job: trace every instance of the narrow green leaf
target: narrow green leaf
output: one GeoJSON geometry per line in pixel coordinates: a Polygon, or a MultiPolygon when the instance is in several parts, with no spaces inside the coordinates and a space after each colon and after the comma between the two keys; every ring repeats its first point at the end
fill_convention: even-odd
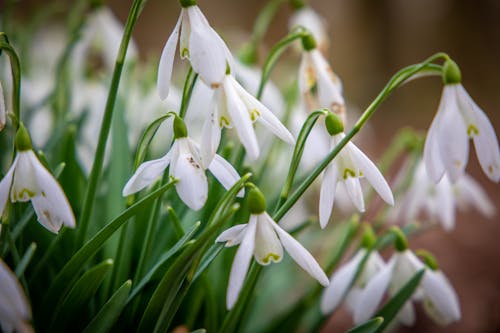
{"type": "Polygon", "coordinates": [[[143,162],[145,158],[150,144],[156,133],[163,122],[171,116],[171,114],[167,114],[160,117],[153,121],[145,130],[142,136],[139,141],[134,164],[134,170],[138,168],[139,165],[143,162]]]}
{"type": "Polygon", "coordinates": [[[84,308],[90,299],[95,293],[105,277],[112,267],[113,263],[112,259],[108,259],[90,269],[79,278],[62,302],[58,304],[55,310],[51,327],[48,331],[52,332],[56,331],[63,332],[68,330],[68,324],[77,322],[81,312],[84,308]]]}
{"type": "Polygon", "coordinates": [[[193,280],[193,281],[197,279],[205,270],[210,264],[218,255],[222,250],[224,248],[224,244],[222,243],[216,243],[211,246],[205,255],[200,263],[198,268],[194,275],[193,280]]]}
{"type": "Polygon", "coordinates": [[[111,297],[103,306],[94,318],[88,325],[84,330],[83,333],[104,333],[109,332],[121,313],[126,304],[129,293],[131,288],[132,282],[131,280],[127,280],[111,297]]]}
{"type": "Polygon", "coordinates": [[[96,254],[96,253],[109,238],[117,230],[133,216],[161,194],[171,188],[176,183],[172,181],[149,194],[124,211],[117,217],[103,228],[91,239],[84,244],[71,258],[60,271],[49,288],[43,300],[43,305],[40,312],[41,317],[45,317],[49,316],[51,311],[54,307],[72,286],[79,271],[88,260],[96,254]]]}
{"type": "Polygon", "coordinates": [[[366,322],[355,327],[346,332],[347,333],[375,333],[380,326],[384,321],[384,317],[376,317],[372,319],[371,319],[366,322]]]}
{"type": "Polygon", "coordinates": [[[22,276],[23,275],[25,270],[32,258],[35,251],[37,247],[36,243],[31,243],[30,245],[21,259],[15,270],[15,273],[18,278],[22,276]]]}
{"type": "Polygon", "coordinates": [[[398,313],[405,303],[411,297],[418,286],[425,273],[425,269],[421,269],[393,296],[376,314],[377,317],[383,317],[384,319],[383,323],[381,324],[375,332],[381,332],[385,329],[398,313]]]}

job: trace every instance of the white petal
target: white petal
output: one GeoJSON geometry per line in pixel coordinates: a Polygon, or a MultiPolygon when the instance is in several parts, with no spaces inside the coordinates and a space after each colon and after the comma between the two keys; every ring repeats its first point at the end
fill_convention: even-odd
{"type": "Polygon", "coordinates": [[[411,301],[407,301],[400,310],[396,317],[398,320],[400,322],[406,326],[413,326],[416,318],[415,311],[414,307],[411,301]]]}
{"type": "Polygon", "coordinates": [[[226,94],[227,110],[241,142],[245,148],[249,157],[253,160],[257,160],[259,153],[259,149],[256,137],[249,114],[244,104],[238,95],[233,85],[236,81],[231,76],[227,76],[226,81],[224,84],[224,89],[226,94]]]}
{"type": "Polygon", "coordinates": [[[142,163],[137,169],[133,176],[129,180],[126,184],[122,192],[122,196],[127,196],[131,194],[135,193],[152,184],[154,180],[161,176],[166,168],[170,162],[170,157],[171,153],[170,152],[161,158],[142,163]]]}
{"type": "MultiPolygon", "coordinates": [[[[202,159],[205,165],[209,165],[214,157],[216,153],[220,143],[221,135],[221,128],[219,125],[217,108],[214,102],[212,102],[212,112],[208,116],[205,121],[202,131],[201,152],[202,159]]],[[[216,91],[214,97],[215,100],[220,92],[216,91]]]]}
{"type": "MultiPolygon", "coordinates": [[[[172,160],[172,166],[170,170],[170,175],[177,179],[176,190],[180,198],[187,206],[196,211],[203,207],[208,197],[208,184],[204,169],[203,169],[198,161],[194,158],[193,154],[185,149],[179,149],[179,155],[176,161],[172,160]]],[[[188,141],[181,142],[182,138],[176,140],[182,145],[188,141]]]]}
{"type": "Polygon", "coordinates": [[[229,247],[240,244],[243,238],[246,233],[246,229],[248,225],[249,224],[238,224],[226,230],[219,235],[215,241],[216,242],[226,242],[225,247],[229,247]]]}
{"type": "Polygon", "coordinates": [[[203,81],[208,85],[215,88],[222,84],[226,71],[226,51],[223,42],[214,30],[200,18],[201,12],[197,6],[192,6],[186,9],[189,15],[191,32],[189,40],[189,58],[194,71],[199,74],[203,81]]]}
{"type": "Polygon", "coordinates": [[[347,192],[351,200],[359,211],[364,212],[365,210],[363,194],[359,180],[359,178],[355,177],[348,176],[344,181],[345,186],[347,190],[347,192]]]}
{"type": "Polygon", "coordinates": [[[299,266],[302,268],[322,285],[326,287],[329,285],[329,281],[326,275],[322,269],[311,254],[296,240],[285,231],[268,216],[267,213],[263,213],[266,214],[268,219],[272,220],[272,225],[276,231],[280,239],[282,244],[285,249],[299,266]]]}
{"type": "Polygon", "coordinates": [[[333,161],[327,168],[324,173],[321,185],[320,197],[319,208],[319,219],[321,228],[325,228],[329,221],[333,207],[334,201],[338,178],[338,171],[337,167],[333,161]]]}
{"type": "MultiPolygon", "coordinates": [[[[434,201],[436,209],[435,211],[443,227],[447,231],[453,230],[455,223],[455,202],[453,190],[450,182],[447,176],[444,176],[439,183],[435,185],[436,197],[434,201]]],[[[459,178],[462,179],[463,177],[459,178]]]]}
{"type": "Polygon", "coordinates": [[[0,83],[0,132],[5,127],[6,121],[6,108],[5,103],[3,90],[1,82],[0,83]]]}
{"type": "Polygon", "coordinates": [[[31,152],[32,154],[34,170],[41,190],[40,194],[32,198],[31,200],[39,222],[48,229],[53,232],[57,233],[63,223],[66,227],[75,228],[75,218],[71,207],[61,187],[54,177],[52,176],[38,160],[33,152],[31,152]]]}
{"type": "Polygon", "coordinates": [[[169,37],[165,45],[161,55],[158,70],[157,85],[159,94],[161,99],[164,100],[167,98],[169,91],[170,84],[176,48],[179,37],[179,29],[181,24],[182,18],[182,14],[178,20],[175,26],[173,31],[169,37]]]}
{"type": "Polygon", "coordinates": [[[338,307],[340,303],[347,294],[347,293],[355,275],[361,261],[366,253],[365,249],[361,249],[344,265],[334,272],[330,280],[330,284],[324,291],[321,300],[320,307],[323,314],[328,314],[334,311],[338,307]]]}
{"type": "Polygon", "coordinates": [[[358,306],[355,310],[354,315],[354,322],[357,324],[364,322],[373,316],[385,293],[389,285],[395,260],[391,259],[387,265],[369,281],[359,297],[358,306]]]}
{"type": "Polygon", "coordinates": [[[353,144],[349,144],[352,147],[351,152],[351,156],[355,161],[358,167],[373,187],[382,198],[386,202],[391,205],[394,205],[394,200],[392,192],[390,188],[385,179],[373,162],[357,147],[353,144]]]}
{"type": "Polygon", "coordinates": [[[460,207],[465,207],[471,204],[482,214],[487,217],[492,217],[495,215],[496,209],[494,204],[485,191],[472,177],[467,174],[464,174],[455,185],[456,185],[455,189],[459,203],[460,207]]]}
{"type": "Polygon", "coordinates": [[[454,184],[463,173],[468,160],[469,140],[465,123],[461,115],[459,114],[457,105],[455,99],[450,99],[450,101],[442,116],[440,129],[437,134],[439,142],[439,151],[441,155],[441,159],[448,174],[454,184]]]}
{"type": "Polygon", "coordinates": [[[8,200],[14,173],[17,157],[16,158],[11,167],[0,182],[0,219],[3,214],[8,200]]]}
{"type": "Polygon", "coordinates": [[[257,224],[255,238],[255,242],[254,257],[257,262],[262,265],[267,265],[273,262],[280,262],[283,257],[283,249],[281,243],[276,234],[273,228],[273,221],[268,219],[268,218],[265,214],[261,214],[257,216],[257,224]]]}
{"type": "Polygon", "coordinates": [[[226,299],[227,308],[231,309],[236,302],[246,276],[254,250],[255,242],[256,222],[257,218],[255,215],[251,215],[245,234],[238,250],[234,258],[233,264],[231,268],[226,299]]]}
{"type": "MultiPolygon", "coordinates": [[[[216,154],[213,159],[208,168],[218,181],[228,190],[241,178],[237,172],[232,165],[221,156],[216,154]]],[[[238,197],[244,197],[244,191],[243,189],[238,193],[238,197]]]]}
{"type": "Polygon", "coordinates": [[[442,272],[438,271],[427,270],[422,281],[422,287],[424,291],[424,308],[434,320],[443,325],[447,325],[453,322],[458,321],[461,317],[460,305],[455,291],[442,272]]]}
{"type": "Polygon", "coordinates": [[[32,198],[34,196],[40,193],[40,189],[36,177],[33,163],[33,159],[38,160],[30,149],[29,151],[20,151],[16,157],[16,161],[15,162],[16,166],[14,171],[13,180],[10,193],[12,202],[20,201],[25,202],[32,198]]]}

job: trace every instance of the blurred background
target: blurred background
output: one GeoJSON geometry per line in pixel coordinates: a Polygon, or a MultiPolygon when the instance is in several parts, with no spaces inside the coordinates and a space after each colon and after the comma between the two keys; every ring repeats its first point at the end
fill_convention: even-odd
{"type": "MultiPolygon", "coordinates": [[[[447,52],[461,67],[464,85],[472,97],[485,111],[499,134],[500,120],[500,0],[462,0],[313,0],[309,4],[326,19],[330,40],[329,59],[335,71],[343,81],[345,98],[352,107],[363,110],[380,91],[392,74],[402,67],[418,62],[439,51],[447,52]]],[[[426,248],[436,254],[441,267],[457,290],[462,309],[462,321],[444,328],[436,325],[418,307],[417,322],[413,328],[398,329],[398,332],[500,332],[500,223],[498,214],[490,221],[473,212],[460,214],[454,232],[448,233],[439,228],[410,240],[412,248],[426,248]]],[[[433,77],[412,82],[401,89],[385,103],[370,121],[376,141],[369,155],[377,158],[399,128],[409,126],[422,130],[427,129],[438,106],[442,85],[439,78],[433,77]]],[[[198,3],[214,28],[222,34],[233,51],[249,37],[255,17],[267,1],[261,0],[244,1],[226,0],[199,0],[198,3]]],[[[179,12],[178,1],[149,0],[138,22],[134,37],[142,59],[157,58],[177,19],[179,12]]],[[[285,5],[272,22],[261,51],[261,61],[271,46],[287,33],[291,10],[285,5]]],[[[500,192],[497,184],[490,182],[481,171],[472,146],[467,171],[482,184],[496,206],[500,201],[500,192]]],[[[322,332],[342,332],[353,326],[350,316],[343,309],[332,316],[323,328],[322,332]]],[[[123,23],[127,15],[131,1],[114,0],[106,2],[123,23]]],[[[25,9],[26,18],[35,9],[45,5],[45,1],[19,1],[18,6],[25,9]]],[[[278,84],[295,75],[296,62],[291,64],[292,74],[279,68],[272,77],[278,84]]]]}

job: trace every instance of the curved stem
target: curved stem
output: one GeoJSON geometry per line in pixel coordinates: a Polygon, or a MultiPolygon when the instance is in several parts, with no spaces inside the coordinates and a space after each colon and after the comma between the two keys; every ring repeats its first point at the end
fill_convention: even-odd
{"type": "Polygon", "coordinates": [[[8,55],[10,60],[12,76],[13,81],[12,98],[12,107],[16,120],[16,125],[15,123],[16,130],[21,121],[20,104],[21,75],[21,69],[20,60],[16,52],[9,42],[6,34],[0,31],[0,38],[4,38],[0,43],[0,50],[5,51],[8,55]]]}
{"type": "Polygon", "coordinates": [[[193,71],[192,67],[190,67],[186,76],[186,78],[184,84],[182,97],[181,104],[179,112],[179,117],[183,119],[184,119],[194,87],[196,83],[198,76],[198,74],[193,71]]]}
{"type": "Polygon", "coordinates": [[[143,3],[147,0],[134,0],[126,24],[116,61],[112,79],[101,126],[98,143],[91,172],[89,178],[89,182],[83,204],[82,214],[80,218],[77,238],[75,244],[77,249],[85,240],[89,222],[92,211],[97,188],[97,184],[102,170],[105,149],[110,129],[113,112],[123,67],[129,43],[133,29],[143,7],[143,3]]]}

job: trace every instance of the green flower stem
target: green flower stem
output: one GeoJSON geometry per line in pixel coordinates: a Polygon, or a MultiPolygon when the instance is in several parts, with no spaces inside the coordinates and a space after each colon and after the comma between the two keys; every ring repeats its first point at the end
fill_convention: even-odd
{"type": "Polygon", "coordinates": [[[448,56],[443,53],[437,53],[419,64],[413,65],[405,68],[396,73],[390,80],[381,92],[363,113],[354,126],[339,143],[309,175],[300,185],[299,187],[285,203],[280,208],[276,213],[274,217],[276,221],[277,221],[283,217],[309,187],[319,175],[338,154],[345,145],[361,130],[364,125],[387,97],[403,83],[419,72],[428,68],[428,64],[440,58],[445,58],[448,56]]]}
{"type": "Polygon", "coordinates": [[[86,238],[91,215],[92,213],[98,183],[103,165],[105,149],[111,125],[112,117],[119,86],[122,71],[129,43],[133,29],[141,12],[143,5],[147,0],[134,0],[128,17],[126,22],[124,34],[120,46],[116,61],[109,92],[103,117],[96,151],[93,164],[89,178],[89,182],[83,203],[82,213],[80,217],[77,238],[75,244],[76,249],[82,245],[86,238]]]}
{"type": "Polygon", "coordinates": [[[179,112],[179,117],[183,119],[184,119],[191,96],[198,77],[198,74],[193,71],[192,67],[190,67],[186,76],[186,78],[184,84],[182,97],[181,104],[179,112]]]}
{"type": "Polygon", "coordinates": [[[6,52],[9,57],[10,61],[12,76],[13,83],[12,96],[12,110],[15,116],[15,128],[17,129],[21,121],[20,104],[21,78],[21,69],[20,60],[16,52],[9,42],[6,34],[0,31],[0,50],[6,52]]]}
{"type": "Polygon", "coordinates": [[[295,145],[288,174],[282,189],[279,200],[276,206],[276,212],[279,208],[286,200],[292,187],[297,169],[302,156],[306,141],[311,131],[319,117],[327,115],[329,111],[326,109],[319,109],[321,110],[316,110],[309,114],[306,120],[303,125],[296,141],[296,145],[295,145]]]}

